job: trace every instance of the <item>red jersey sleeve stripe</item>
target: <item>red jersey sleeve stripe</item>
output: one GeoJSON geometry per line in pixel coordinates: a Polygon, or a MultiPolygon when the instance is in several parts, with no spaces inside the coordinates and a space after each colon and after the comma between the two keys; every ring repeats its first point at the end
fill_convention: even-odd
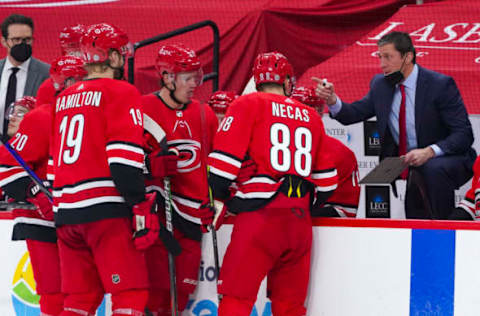
{"type": "Polygon", "coordinates": [[[234,174],[218,169],[210,165],[209,168],[210,173],[214,174],[220,177],[225,178],[232,181],[236,179],[237,176],[234,174]]]}
{"type": "Polygon", "coordinates": [[[459,203],[458,207],[459,207],[463,209],[468,213],[469,213],[472,218],[476,220],[478,219],[475,215],[475,204],[471,202],[466,199],[464,199],[459,203]]]}
{"type": "Polygon", "coordinates": [[[47,167],[47,180],[50,181],[54,181],[53,164],[53,159],[50,157],[49,156],[47,167]]]}
{"type": "Polygon", "coordinates": [[[335,190],[337,188],[337,184],[333,184],[335,185],[323,186],[323,185],[321,186],[317,185],[315,189],[317,193],[318,192],[327,192],[335,190]]]}
{"type": "Polygon", "coordinates": [[[222,161],[233,166],[238,169],[240,168],[242,163],[241,161],[237,159],[219,152],[213,152],[209,154],[209,157],[212,158],[222,161]]]}
{"type": "Polygon", "coordinates": [[[242,163],[239,159],[229,154],[217,151],[215,151],[209,154],[209,167],[210,172],[216,175],[227,179],[231,181],[235,180],[236,178],[242,163]]]}
{"type": "Polygon", "coordinates": [[[144,165],[143,162],[139,162],[137,161],[124,158],[116,157],[109,157],[108,159],[108,163],[111,164],[116,163],[130,166],[144,170],[143,169],[144,165]]]}
{"type": "Polygon", "coordinates": [[[107,143],[106,149],[107,151],[114,150],[130,151],[136,153],[143,155],[144,153],[143,149],[140,147],[139,147],[124,143],[109,143],[108,145],[107,143]]]}
{"type": "Polygon", "coordinates": [[[326,169],[318,171],[313,172],[311,177],[316,187],[315,188],[316,192],[328,192],[336,189],[338,185],[338,178],[337,171],[334,167],[333,169],[326,169]]]}
{"type": "Polygon", "coordinates": [[[337,170],[335,169],[325,169],[327,170],[316,171],[312,172],[312,174],[311,176],[313,180],[321,179],[325,179],[335,177],[337,176],[337,170]]]}
{"type": "Polygon", "coordinates": [[[26,173],[23,169],[23,168],[16,166],[12,167],[1,167],[0,170],[0,187],[2,187],[20,178],[24,177],[28,177],[27,171],[26,173]]]}
{"type": "Polygon", "coordinates": [[[56,187],[53,191],[53,196],[55,197],[59,197],[63,195],[64,194],[76,194],[84,190],[87,190],[95,188],[114,188],[115,186],[114,182],[111,180],[101,180],[99,181],[93,181],[76,185],[74,186],[66,187],[58,189],[56,187]]]}
{"type": "Polygon", "coordinates": [[[142,148],[138,146],[131,144],[119,142],[110,142],[106,147],[108,158],[108,164],[116,163],[131,166],[137,168],[143,169],[144,163],[144,152],[142,148]]]}
{"type": "Polygon", "coordinates": [[[67,203],[59,202],[57,208],[56,206],[57,211],[59,209],[68,209],[83,208],[94,205],[102,203],[107,203],[111,202],[118,203],[124,203],[125,201],[123,197],[117,196],[100,196],[102,197],[97,197],[80,201],[67,203]]]}
{"type": "Polygon", "coordinates": [[[28,224],[44,226],[53,228],[56,226],[55,225],[54,221],[50,221],[41,219],[28,217],[24,217],[20,216],[21,217],[16,217],[13,221],[14,224],[28,224]]]}

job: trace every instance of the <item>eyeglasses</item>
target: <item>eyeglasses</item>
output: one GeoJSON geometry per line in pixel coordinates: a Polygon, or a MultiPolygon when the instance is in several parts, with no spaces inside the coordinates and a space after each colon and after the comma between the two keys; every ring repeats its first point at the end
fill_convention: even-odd
{"type": "Polygon", "coordinates": [[[26,114],[30,111],[24,107],[20,106],[16,106],[12,103],[7,109],[6,114],[7,112],[7,117],[10,119],[14,117],[19,118],[23,118],[25,114],[26,114]]]}
{"type": "Polygon", "coordinates": [[[12,37],[7,39],[9,40],[15,45],[19,44],[23,42],[28,43],[26,44],[31,44],[33,42],[34,38],[32,37],[12,37]]]}

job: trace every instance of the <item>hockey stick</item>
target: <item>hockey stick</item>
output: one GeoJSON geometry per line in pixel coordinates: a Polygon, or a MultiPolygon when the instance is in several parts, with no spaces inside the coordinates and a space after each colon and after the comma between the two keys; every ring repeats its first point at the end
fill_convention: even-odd
{"type": "MultiPolygon", "coordinates": [[[[170,280],[170,291],[171,313],[172,316],[177,316],[178,314],[177,290],[176,285],[176,274],[174,257],[172,253],[168,252],[168,260],[170,280]]],[[[169,176],[164,178],[165,201],[166,223],[167,230],[173,235],[172,212],[171,195],[170,180],[169,176]]]]}
{"type": "Polygon", "coordinates": [[[0,201],[0,212],[5,210],[6,211],[10,211],[14,209],[19,209],[34,210],[38,208],[34,205],[29,203],[17,202],[12,202],[0,201]]]}
{"type": "MultiPolygon", "coordinates": [[[[174,256],[171,251],[167,251],[168,255],[169,280],[170,282],[170,295],[171,315],[175,316],[179,315],[178,310],[178,302],[176,280],[176,276],[175,261],[174,256]]],[[[172,238],[173,238],[172,208],[170,178],[165,176],[164,180],[165,202],[166,223],[166,227],[172,238]]],[[[156,140],[159,144],[165,139],[166,134],[162,128],[152,119],[148,115],[144,114],[144,129],[150,133],[156,140]]]]}
{"type": "Polygon", "coordinates": [[[26,172],[31,179],[47,197],[52,205],[53,203],[53,199],[52,195],[48,189],[45,186],[42,181],[27,164],[14,148],[7,141],[3,141],[3,136],[4,135],[0,134],[0,141],[5,147],[13,157],[26,172]]]}
{"type": "MultiPolygon", "coordinates": [[[[208,183],[209,173],[207,151],[207,137],[208,133],[204,107],[201,105],[201,114],[202,140],[202,156],[205,164],[205,168],[207,183],[208,191],[209,207],[214,214],[214,218],[218,219],[219,214],[217,214],[214,206],[213,195],[211,188],[208,183]]],[[[210,224],[209,228],[212,234],[212,242],[214,257],[216,275],[217,283],[219,276],[220,270],[219,257],[217,236],[214,224],[210,224]]]]}

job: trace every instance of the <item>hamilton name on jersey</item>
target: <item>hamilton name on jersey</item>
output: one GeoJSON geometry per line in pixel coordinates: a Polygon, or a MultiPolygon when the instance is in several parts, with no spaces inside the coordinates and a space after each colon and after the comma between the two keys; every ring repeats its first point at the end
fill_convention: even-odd
{"type": "Polygon", "coordinates": [[[99,107],[101,101],[102,93],[101,91],[84,91],[82,92],[76,93],[62,96],[57,98],[56,107],[56,112],[72,108],[86,106],[90,106],[99,107]]]}
{"type": "Polygon", "coordinates": [[[302,109],[294,105],[288,105],[280,103],[274,102],[271,103],[272,109],[272,115],[278,117],[287,118],[297,120],[304,122],[309,122],[310,118],[309,119],[309,114],[307,109],[302,109]]]}

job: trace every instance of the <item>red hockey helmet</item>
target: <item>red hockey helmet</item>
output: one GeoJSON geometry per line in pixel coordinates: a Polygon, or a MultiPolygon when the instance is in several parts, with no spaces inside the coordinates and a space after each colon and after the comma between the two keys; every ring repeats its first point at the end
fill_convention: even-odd
{"type": "Polygon", "coordinates": [[[278,52],[272,52],[268,53],[259,54],[256,59],[252,70],[255,82],[257,89],[261,83],[275,83],[283,86],[285,80],[287,76],[294,81],[293,74],[293,70],[291,65],[288,61],[286,57],[282,54],[278,52]]]}
{"type": "Polygon", "coordinates": [[[201,67],[201,63],[195,52],[192,49],[188,48],[182,44],[169,44],[161,47],[158,52],[156,60],[156,69],[160,77],[166,72],[172,74],[176,74],[184,72],[191,72],[198,71],[198,86],[203,81],[203,72],[201,67]]]}
{"type": "Polygon", "coordinates": [[[318,96],[316,94],[314,88],[301,86],[299,87],[295,87],[291,95],[291,99],[292,98],[316,109],[323,110],[324,104],[325,106],[325,101],[318,96]]]}
{"type": "Polygon", "coordinates": [[[234,92],[228,91],[215,91],[217,92],[213,93],[207,103],[211,106],[215,113],[218,113],[225,114],[230,104],[238,97],[234,92]]]}
{"type": "Polygon", "coordinates": [[[62,55],[66,55],[75,54],[77,57],[76,53],[80,52],[80,39],[85,32],[85,25],[81,24],[71,26],[67,26],[63,28],[59,35],[59,39],[62,53],[62,55]]]}
{"type": "Polygon", "coordinates": [[[85,63],[81,58],[74,56],[70,56],[66,55],[68,56],[63,56],[56,59],[51,63],[50,74],[54,87],[56,91],[60,91],[64,89],[66,79],[72,78],[76,81],[82,80],[87,75],[87,71],[83,67],[85,63]]]}
{"type": "Polygon", "coordinates": [[[35,108],[36,102],[36,98],[35,98],[31,96],[25,96],[18,99],[14,102],[9,105],[6,112],[7,113],[7,117],[10,118],[14,116],[21,117],[27,113],[35,108]],[[25,108],[23,109],[20,108],[25,108]]]}
{"type": "Polygon", "coordinates": [[[110,50],[113,49],[119,51],[123,56],[127,57],[131,55],[133,51],[133,47],[129,41],[127,34],[117,27],[106,23],[102,23],[98,24],[95,24],[88,27],[85,33],[80,40],[80,45],[83,55],[83,57],[86,63],[99,63],[104,62],[108,59],[110,50]]]}

